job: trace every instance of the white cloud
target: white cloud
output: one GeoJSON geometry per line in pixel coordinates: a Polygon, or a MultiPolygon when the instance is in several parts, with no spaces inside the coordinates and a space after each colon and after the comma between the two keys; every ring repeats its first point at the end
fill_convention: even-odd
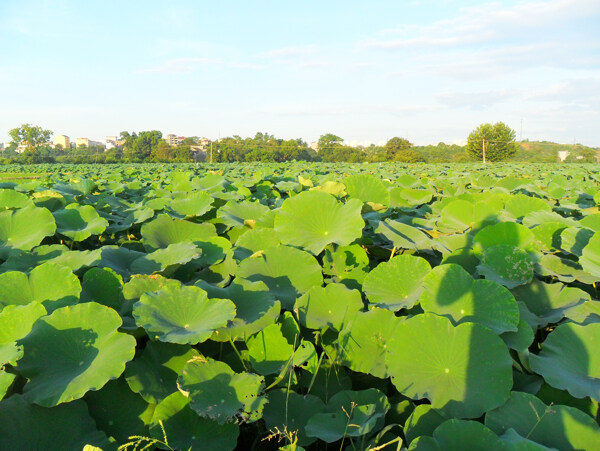
{"type": "Polygon", "coordinates": [[[291,59],[304,58],[314,54],[317,48],[315,45],[307,45],[303,46],[289,46],[281,48],[269,50],[260,54],[259,57],[274,60],[291,59]]]}
{"type": "Polygon", "coordinates": [[[254,70],[263,68],[263,66],[258,64],[241,62],[228,62],[217,58],[195,57],[188,58],[179,58],[168,60],[158,64],[138,71],[138,73],[172,73],[176,74],[191,73],[197,70],[201,66],[215,66],[236,69],[247,69],[254,70]]]}

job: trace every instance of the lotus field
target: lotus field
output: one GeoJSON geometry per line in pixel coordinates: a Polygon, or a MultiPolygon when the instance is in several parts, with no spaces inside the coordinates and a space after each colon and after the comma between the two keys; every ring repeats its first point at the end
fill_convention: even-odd
{"type": "Polygon", "coordinates": [[[600,450],[600,304],[597,284],[600,280],[600,168],[596,166],[295,164],[193,165],[36,166],[26,179],[0,182],[0,450],[162,449],[223,451],[236,450],[600,450]]]}

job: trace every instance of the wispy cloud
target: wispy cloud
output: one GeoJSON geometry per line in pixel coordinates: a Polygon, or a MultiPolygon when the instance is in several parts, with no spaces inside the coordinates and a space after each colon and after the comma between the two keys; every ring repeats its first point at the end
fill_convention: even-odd
{"type": "Polygon", "coordinates": [[[206,66],[212,66],[223,67],[233,69],[245,69],[254,70],[261,69],[264,67],[258,64],[241,62],[231,62],[216,58],[196,57],[191,57],[189,58],[181,58],[171,59],[149,67],[137,71],[137,73],[162,73],[183,74],[195,72],[199,67],[206,66]]]}

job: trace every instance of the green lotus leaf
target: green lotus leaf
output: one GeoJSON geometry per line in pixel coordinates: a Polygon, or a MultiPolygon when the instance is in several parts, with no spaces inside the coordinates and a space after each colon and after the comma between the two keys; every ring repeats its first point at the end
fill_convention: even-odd
{"type": "Polygon", "coordinates": [[[463,231],[487,224],[496,222],[496,216],[497,210],[483,202],[473,203],[460,199],[450,201],[440,212],[440,218],[441,222],[438,224],[441,232],[452,231],[463,231]]]}
{"type": "Polygon", "coordinates": [[[242,260],[251,256],[257,252],[262,251],[270,247],[279,245],[281,243],[279,239],[272,229],[266,228],[258,228],[256,229],[252,229],[246,232],[239,237],[236,242],[236,247],[234,251],[234,255],[237,260],[242,260]]]}
{"type": "Polygon", "coordinates": [[[36,206],[46,208],[51,211],[56,211],[63,208],[67,203],[67,201],[63,195],[53,190],[46,190],[32,193],[32,197],[36,206]]]}
{"type": "Polygon", "coordinates": [[[583,250],[595,232],[589,229],[574,227],[568,227],[561,232],[560,237],[561,249],[580,258],[583,250]]]}
{"type": "Polygon", "coordinates": [[[347,194],[345,185],[343,183],[334,181],[332,180],[328,180],[317,186],[310,188],[310,191],[318,191],[327,193],[339,198],[344,196],[347,194]]]}
{"type": "Polygon", "coordinates": [[[379,222],[374,232],[382,235],[398,249],[409,249],[417,251],[422,250],[427,250],[431,249],[433,244],[429,236],[417,228],[403,223],[402,222],[389,219],[379,222]]]}
{"type": "Polygon", "coordinates": [[[561,283],[548,284],[537,280],[535,280],[530,284],[518,287],[513,290],[516,299],[526,305],[528,310],[536,316],[535,328],[539,326],[544,327],[550,323],[558,323],[565,315],[565,311],[570,308],[580,304],[587,300],[591,299],[589,294],[580,289],[573,287],[569,287],[561,283]]]}
{"type": "Polygon", "coordinates": [[[574,322],[581,325],[586,325],[592,323],[600,323],[600,301],[588,300],[578,304],[567,308],[564,313],[565,317],[574,322]]]}
{"type": "Polygon", "coordinates": [[[481,263],[477,268],[478,272],[489,280],[494,281],[510,289],[531,282],[533,275],[534,264],[530,256],[521,248],[506,244],[500,244],[485,249],[481,259],[481,263]]]}
{"type": "Polygon", "coordinates": [[[145,293],[154,292],[159,290],[167,285],[172,285],[181,286],[181,282],[173,279],[169,279],[157,274],[158,275],[134,275],[128,282],[123,285],[122,293],[126,301],[138,300],[145,293]]]}
{"type": "Polygon", "coordinates": [[[133,307],[133,315],[137,324],[145,329],[150,337],[161,341],[182,344],[196,344],[206,341],[215,330],[226,325],[228,321],[235,317],[236,310],[233,302],[223,299],[209,299],[206,292],[198,287],[188,286],[177,286],[169,285],[154,293],[145,293],[133,307]]]}
{"type": "Polygon", "coordinates": [[[579,224],[583,227],[593,230],[595,232],[600,231],[600,213],[595,213],[597,214],[593,214],[585,216],[579,221],[579,224]]]}
{"type": "Polygon", "coordinates": [[[381,180],[370,174],[356,174],[345,178],[343,182],[349,197],[352,198],[358,199],[365,203],[368,203],[375,207],[374,209],[379,210],[390,204],[390,194],[381,180]]]}
{"type": "Polygon", "coordinates": [[[27,335],[31,330],[34,324],[38,319],[46,314],[46,310],[43,305],[37,302],[32,302],[26,305],[10,305],[5,307],[0,313],[0,369],[4,364],[8,363],[14,366],[17,360],[22,357],[23,353],[21,348],[16,344],[17,340],[21,339],[27,335]]]}
{"type": "Polygon", "coordinates": [[[25,194],[16,191],[12,189],[0,189],[0,210],[11,209],[16,209],[23,208],[27,206],[33,205],[33,201],[25,194]]]}
{"type": "Polygon", "coordinates": [[[139,274],[151,274],[164,271],[171,266],[176,265],[184,264],[202,256],[202,251],[196,245],[189,242],[180,242],[169,245],[165,248],[158,249],[148,254],[141,256],[132,262],[130,267],[133,272],[139,274]]]}
{"type": "Polygon", "coordinates": [[[512,360],[505,344],[494,332],[478,324],[472,323],[464,323],[455,327],[444,317],[426,313],[408,319],[398,324],[394,334],[387,344],[388,353],[386,359],[389,373],[396,388],[403,394],[413,399],[428,398],[434,408],[441,410],[445,414],[457,418],[476,418],[488,410],[503,404],[508,397],[512,386],[512,360]]]}
{"type": "Polygon", "coordinates": [[[42,406],[48,407],[81,398],[89,390],[98,390],[111,379],[118,378],[125,368],[125,363],[133,358],[136,342],[132,336],[117,332],[123,321],[114,310],[93,302],[59,308],[50,315],[40,318],[34,325],[31,332],[17,343],[24,347],[24,355],[18,363],[17,370],[29,380],[22,391],[27,399],[42,406]]]}
{"type": "Polygon", "coordinates": [[[561,240],[560,242],[561,233],[568,227],[562,223],[554,222],[548,222],[537,226],[532,229],[536,239],[539,242],[543,245],[545,250],[554,251],[561,248],[561,240]]]}
{"type": "Polygon", "coordinates": [[[85,402],[79,400],[55,407],[50,409],[30,404],[20,395],[14,395],[0,403],[0,449],[7,450],[40,450],[49,451],[82,450],[87,445],[94,445],[108,450],[114,448],[104,433],[97,430],[94,420],[90,416],[85,402]]]}
{"type": "Polygon", "coordinates": [[[316,437],[328,443],[332,443],[344,437],[359,437],[377,431],[383,427],[385,415],[390,407],[387,397],[379,390],[371,388],[366,390],[356,391],[346,390],[337,393],[330,398],[323,412],[312,414],[306,425],[305,430],[307,437],[316,437]]]}
{"type": "Polygon", "coordinates": [[[517,303],[513,295],[504,287],[490,280],[474,280],[461,266],[454,264],[444,264],[436,267],[428,274],[424,278],[422,283],[424,288],[421,298],[421,306],[425,312],[430,312],[447,317],[455,324],[473,322],[481,324],[500,334],[506,332],[516,332],[519,321],[519,311],[517,303]]]}
{"type": "Polygon", "coordinates": [[[431,405],[427,404],[421,404],[416,406],[414,410],[407,419],[404,426],[404,432],[407,442],[410,443],[418,437],[421,436],[432,436],[437,427],[446,421],[446,420],[437,410],[433,409],[431,405]]]}
{"type": "Polygon", "coordinates": [[[122,292],[123,281],[122,277],[109,268],[92,268],[84,274],[82,282],[82,290],[81,297],[82,301],[93,301],[110,307],[117,311],[121,310],[124,300],[122,292]]]}
{"type": "Polygon", "coordinates": [[[171,449],[188,450],[231,451],[236,448],[239,432],[238,426],[232,423],[220,424],[200,416],[190,408],[190,400],[177,391],[157,405],[154,412],[150,434],[154,439],[163,441],[165,433],[171,449]]]}
{"type": "Polygon", "coordinates": [[[533,212],[540,211],[551,212],[552,208],[549,204],[542,199],[518,193],[509,197],[509,198],[505,205],[506,211],[510,213],[514,218],[519,219],[533,212]]]}
{"type": "MultiPolygon", "coordinates": [[[[298,296],[304,293],[314,286],[321,286],[323,282],[321,268],[317,260],[310,254],[295,248],[280,245],[266,249],[263,253],[255,257],[246,259],[241,262],[236,276],[251,282],[261,281],[266,284],[276,299],[280,300],[283,308],[291,310],[298,296]]],[[[245,281],[239,282],[243,285],[245,281]]]]}
{"type": "Polygon", "coordinates": [[[231,227],[239,227],[248,226],[253,229],[255,225],[260,225],[264,227],[269,225],[264,223],[264,217],[270,211],[269,207],[258,202],[244,201],[241,202],[229,201],[217,211],[217,215],[225,224],[231,227]]]}
{"type": "Polygon", "coordinates": [[[534,340],[534,331],[527,321],[521,318],[518,325],[518,330],[515,332],[506,332],[500,335],[501,337],[509,348],[525,353],[534,340]]]}
{"type": "Polygon", "coordinates": [[[108,382],[100,391],[89,391],[84,398],[88,406],[90,414],[97,424],[98,428],[121,443],[126,443],[131,435],[147,435],[150,422],[155,406],[147,403],[137,394],[132,392],[124,379],[120,378],[108,382]]]}
{"type": "Polygon", "coordinates": [[[70,250],[64,245],[57,244],[55,245],[41,245],[30,251],[12,250],[7,260],[2,266],[6,271],[16,270],[17,271],[28,272],[34,268],[44,263],[52,263],[70,268],[74,272],[84,267],[89,267],[96,266],[100,263],[101,249],[97,249],[89,251],[84,251],[70,250]]]}
{"type": "Polygon", "coordinates": [[[562,450],[590,450],[597,449],[600,445],[600,428],[592,417],[575,408],[561,405],[554,405],[548,406],[533,395],[521,392],[512,392],[507,402],[502,406],[487,413],[485,419],[485,425],[498,434],[504,434],[511,428],[519,435],[539,444],[562,450]]]}
{"type": "Polygon", "coordinates": [[[600,233],[595,233],[589,240],[587,244],[583,249],[580,256],[579,262],[584,270],[588,273],[596,277],[600,277],[600,233]]]}
{"type": "MultiPolygon", "coordinates": [[[[401,205],[415,206],[429,203],[432,199],[433,196],[431,192],[425,189],[404,188],[399,190],[396,199],[399,198],[405,201],[402,203],[397,203],[401,205]]],[[[390,191],[390,195],[392,195],[392,191],[390,191]]]]}
{"type": "Polygon", "coordinates": [[[78,279],[69,268],[50,263],[45,263],[32,270],[29,276],[22,272],[12,271],[0,274],[0,306],[9,304],[18,305],[23,305],[33,302],[43,303],[47,310],[51,311],[56,308],[77,303],[82,288],[78,279]]]}
{"type": "Polygon", "coordinates": [[[584,271],[580,264],[577,262],[569,259],[563,258],[553,254],[545,254],[539,260],[535,268],[536,273],[545,276],[553,276],[566,283],[570,283],[576,280],[583,283],[592,284],[600,279],[598,276],[594,276],[584,271]]]}
{"type": "Polygon", "coordinates": [[[555,212],[550,212],[538,211],[529,214],[525,216],[522,220],[522,224],[527,227],[531,228],[538,225],[551,222],[558,222],[563,224],[567,227],[578,227],[579,223],[572,219],[566,218],[555,212]]]}
{"type": "MultiPolygon", "coordinates": [[[[6,395],[6,394],[13,384],[18,375],[7,372],[0,368],[0,402],[6,395]]],[[[3,360],[0,356],[0,362],[3,360]]],[[[0,349],[0,353],[2,352],[0,349]]]]}
{"type": "Polygon", "coordinates": [[[290,360],[294,352],[294,347],[286,339],[283,335],[279,324],[271,324],[256,334],[246,339],[246,343],[248,348],[248,355],[253,367],[258,374],[265,375],[279,373],[284,365],[290,360]]]}
{"type": "Polygon", "coordinates": [[[191,399],[190,406],[196,413],[202,417],[214,420],[220,424],[233,421],[237,416],[248,422],[256,421],[261,418],[266,398],[261,396],[264,380],[261,376],[249,373],[236,373],[224,362],[199,358],[190,361],[185,365],[178,379],[178,384],[181,390],[191,399]]]}
{"type": "Polygon", "coordinates": [[[508,451],[509,449],[505,443],[492,431],[481,423],[474,421],[452,419],[446,421],[436,428],[431,439],[428,437],[423,437],[412,443],[409,450],[422,451],[436,450],[453,451],[487,451],[491,450],[500,451],[508,451]]]}
{"type": "Polygon", "coordinates": [[[126,279],[132,275],[132,271],[131,266],[134,261],[147,255],[143,252],[136,251],[124,247],[110,246],[103,246],[101,249],[101,255],[99,267],[106,267],[111,269],[126,279]]]}
{"type": "Polygon", "coordinates": [[[54,235],[56,228],[55,220],[49,210],[32,206],[28,206],[17,210],[8,210],[0,212],[0,255],[4,257],[9,249],[19,249],[27,251],[40,244],[45,237],[54,235]]]}
{"type": "Polygon", "coordinates": [[[369,258],[366,251],[357,243],[346,246],[331,245],[326,248],[322,260],[323,270],[324,274],[332,276],[331,281],[342,283],[350,288],[361,289],[362,284],[369,271],[369,258]]]}
{"type": "Polygon", "coordinates": [[[203,241],[216,236],[216,231],[214,225],[207,223],[199,224],[180,219],[174,219],[165,214],[161,214],[155,219],[142,225],[141,232],[145,245],[148,250],[153,250],[167,247],[172,244],[185,242],[192,243],[198,241],[203,241]]]}
{"type": "Polygon", "coordinates": [[[309,394],[305,395],[300,395],[292,391],[281,389],[278,389],[268,392],[268,403],[265,407],[263,416],[267,427],[270,430],[277,428],[282,431],[286,430],[292,433],[296,433],[298,438],[298,445],[307,446],[314,442],[316,438],[307,436],[305,430],[306,425],[312,415],[322,412],[326,405],[317,397],[309,394]]]}
{"type": "Polygon", "coordinates": [[[363,309],[363,302],[359,291],[348,289],[345,285],[341,284],[331,283],[324,287],[314,286],[297,300],[294,308],[297,312],[300,324],[310,329],[321,329],[326,327],[330,327],[334,330],[338,331],[342,329],[347,322],[351,320],[356,313],[363,309]]]}
{"type": "Polygon", "coordinates": [[[72,203],[60,210],[53,212],[54,217],[56,221],[57,232],[75,241],[82,241],[93,235],[99,235],[103,233],[108,225],[108,221],[100,216],[93,206],[89,205],[81,205],[76,203],[72,203]]]}
{"type": "Polygon", "coordinates": [[[171,200],[167,206],[174,212],[183,216],[201,216],[210,210],[214,199],[206,192],[193,192],[191,193],[186,193],[185,197],[171,200]]]}
{"type": "Polygon", "coordinates": [[[362,205],[359,200],[353,199],[344,204],[340,203],[331,195],[317,191],[307,191],[285,200],[275,216],[275,232],[283,243],[295,246],[300,246],[317,256],[329,243],[335,243],[342,246],[349,244],[361,237],[364,223],[360,213],[362,205]]]}
{"type": "Polygon", "coordinates": [[[195,241],[194,243],[201,251],[201,256],[193,261],[193,266],[198,268],[215,265],[223,261],[228,254],[232,246],[229,240],[223,237],[218,236],[209,238],[204,241],[195,241]]]}
{"type": "Polygon", "coordinates": [[[503,222],[492,225],[489,225],[477,233],[474,238],[474,243],[479,246],[484,250],[497,245],[508,245],[526,250],[531,248],[535,237],[534,233],[529,229],[521,224],[510,222],[503,222]]]}
{"type": "Polygon", "coordinates": [[[551,451],[556,449],[554,448],[549,448],[545,446],[520,436],[514,429],[510,428],[499,438],[503,441],[510,451],[551,451]]]}
{"type": "Polygon", "coordinates": [[[541,352],[537,355],[530,355],[530,364],[532,369],[543,377],[553,387],[566,390],[573,396],[577,398],[589,397],[600,402],[600,356],[597,351],[597,344],[600,339],[600,323],[591,324],[583,326],[567,323],[559,326],[551,332],[543,343],[541,352]]]}
{"type": "Polygon", "coordinates": [[[394,311],[404,308],[411,309],[419,299],[423,290],[422,280],[431,270],[430,264],[423,258],[410,255],[399,255],[386,262],[381,263],[368,274],[363,283],[363,289],[371,304],[394,311]]]}
{"type": "Polygon", "coordinates": [[[400,320],[389,310],[375,308],[367,312],[354,315],[351,321],[346,324],[339,334],[338,341],[342,351],[342,360],[343,364],[354,371],[370,374],[380,378],[387,378],[387,373],[385,363],[387,344],[388,340],[392,337],[400,320]]]}
{"type": "Polygon", "coordinates": [[[148,403],[155,404],[161,401],[169,395],[177,390],[177,377],[187,362],[193,358],[198,357],[199,353],[188,345],[180,345],[153,341],[149,341],[143,351],[137,355],[135,359],[127,364],[125,372],[125,378],[132,391],[139,394],[148,403]]]}

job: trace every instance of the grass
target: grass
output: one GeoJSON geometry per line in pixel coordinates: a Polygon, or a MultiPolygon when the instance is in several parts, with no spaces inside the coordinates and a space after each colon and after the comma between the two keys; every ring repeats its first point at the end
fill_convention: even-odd
{"type": "Polygon", "coordinates": [[[36,173],[24,173],[9,172],[5,173],[0,173],[0,182],[21,182],[29,180],[36,180],[40,178],[46,174],[36,173]]]}

